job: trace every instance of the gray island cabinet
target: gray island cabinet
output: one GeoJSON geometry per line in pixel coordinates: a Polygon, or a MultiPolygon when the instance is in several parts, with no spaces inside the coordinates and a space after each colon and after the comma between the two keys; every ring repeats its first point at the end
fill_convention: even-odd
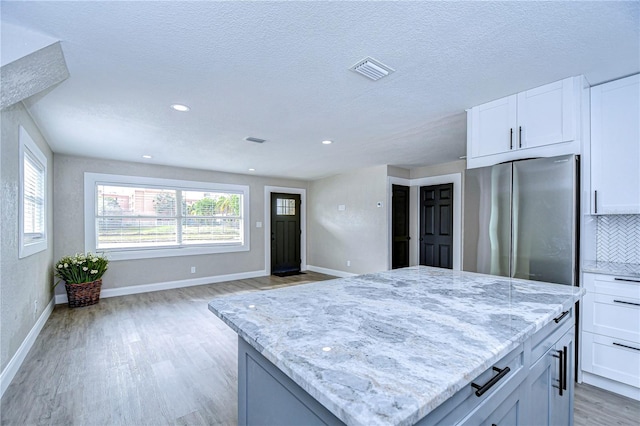
{"type": "Polygon", "coordinates": [[[379,425],[552,425],[571,425],[573,421],[574,323],[574,306],[584,293],[581,288],[418,266],[267,291],[218,297],[209,303],[209,309],[238,333],[238,419],[240,425],[311,425],[318,424],[379,425]]]}

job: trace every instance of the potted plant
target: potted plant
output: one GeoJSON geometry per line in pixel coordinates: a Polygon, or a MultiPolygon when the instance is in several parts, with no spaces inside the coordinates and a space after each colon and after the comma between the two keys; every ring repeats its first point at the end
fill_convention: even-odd
{"type": "Polygon", "coordinates": [[[54,286],[61,281],[65,281],[65,285],[68,298],[68,304],[70,308],[89,306],[99,302],[103,274],[107,271],[109,260],[103,255],[89,253],[78,253],[73,256],[66,256],[60,259],[55,265],[55,275],[61,279],[54,286]]]}

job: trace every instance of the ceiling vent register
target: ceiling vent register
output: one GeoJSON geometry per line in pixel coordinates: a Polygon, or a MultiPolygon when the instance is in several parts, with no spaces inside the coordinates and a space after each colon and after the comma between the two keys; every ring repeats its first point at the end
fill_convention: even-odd
{"type": "Polygon", "coordinates": [[[245,140],[250,142],[259,143],[264,143],[266,140],[254,137],[246,137],[245,140]]]}
{"type": "Polygon", "coordinates": [[[387,76],[396,70],[370,57],[368,57],[360,61],[349,69],[353,71],[359,73],[368,78],[375,81],[387,76]]]}

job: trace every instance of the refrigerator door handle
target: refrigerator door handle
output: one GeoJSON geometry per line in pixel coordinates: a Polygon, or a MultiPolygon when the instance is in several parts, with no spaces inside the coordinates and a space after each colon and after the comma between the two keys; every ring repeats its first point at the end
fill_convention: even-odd
{"type": "Polygon", "coordinates": [[[509,277],[515,277],[517,269],[518,263],[519,225],[520,197],[520,191],[519,176],[516,168],[512,166],[512,181],[511,198],[512,196],[511,205],[511,226],[510,269],[509,277]]]}

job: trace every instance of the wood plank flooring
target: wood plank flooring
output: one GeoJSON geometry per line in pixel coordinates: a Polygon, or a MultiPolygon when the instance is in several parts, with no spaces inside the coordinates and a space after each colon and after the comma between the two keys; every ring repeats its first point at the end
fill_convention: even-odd
{"type": "MultiPolygon", "coordinates": [[[[112,298],[102,299],[98,305],[71,310],[61,304],[57,306],[2,399],[0,407],[1,425],[231,425],[237,424],[237,347],[236,334],[208,310],[207,304],[213,297],[231,293],[263,290],[333,278],[322,274],[308,272],[304,275],[285,277],[266,277],[112,298]]],[[[639,425],[640,403],[585,385],[579,385],[576,390],[575,425],[639,425]]]]}
{"type": "Polygon", "coordinates": [[[576,384],[574,406],[574,426],[600,425],[604,426],[625,425],[636,426],[640,425],[640,402],[634,400],[584,383],[580,384],[576,384]]]}

